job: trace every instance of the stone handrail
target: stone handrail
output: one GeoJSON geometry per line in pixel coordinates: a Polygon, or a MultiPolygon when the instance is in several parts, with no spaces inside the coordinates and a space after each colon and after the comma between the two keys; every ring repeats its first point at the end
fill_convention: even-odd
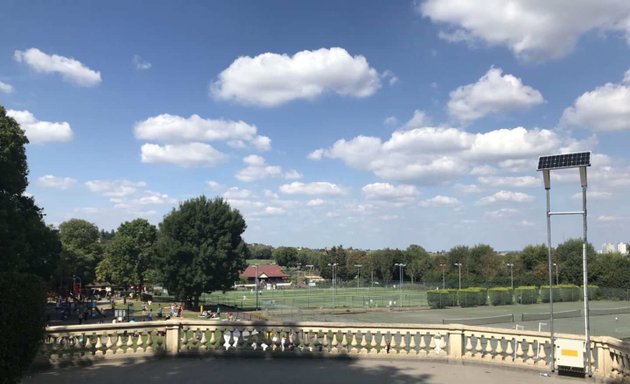
{"type": "MultiPolygon", "coordinates": [[[[439,325],[417,324],[372,324],[305,322],[289,323],[285,322],[180,320],[131,323],[55,326],[46,328],[46,338],[40,354],[40,362],[57,365],[118,358],[139,359],[165,355],[208,354],[290,354],[367,357],[380,356],[415,359],[436,359],[485,363],[545,370],[551,370],[551,345],[548,333],[519,330],[470,326],[455,324],[439,325]]],[[[591,337],[591,371],[596,378],[620,381],[630,377],[630,345],[617,339],[606,337],[591,337]]],[[[582,340],[581,335],[557,334],[558,338],[582,340]]]]}

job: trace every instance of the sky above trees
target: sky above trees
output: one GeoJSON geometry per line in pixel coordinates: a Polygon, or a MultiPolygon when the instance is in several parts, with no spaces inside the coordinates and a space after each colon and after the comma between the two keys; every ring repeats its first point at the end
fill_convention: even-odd
{"type": "MultiPolygon", "coordinates": [[[[405,247],[417,243],[429,250],[450,249],[453,245],[486,243],[501,251],[545,242],[545,204],[541,176],[536,170],[538,156],[560,152],[593,151],[589,172],[589,230],[592,243],[628,241],[630,170],[626,147],[630,137],[630,4],[626,1],[501,1],[475,2],[444,0],[371,2],[359,1],[233,1],[172,3],[167,1],[86,3],[6,0],[0,15],[0,102],[27,132],[30,181],[28,192],[45,211],[47,223],[55,225],[74,217],[91,221],[103,229],[115,229],[124,221],[142,217],[156,224],[180,202],[202,194],[223,197],[247,219],[246,241],[275,245],[322,247],[335,244],[363,248],[405,247]]],[[[552,206],[558,210],[580,209],[578,174],[574,171],[557,172],[552,182],[552,206]]],[[[581,234],[581,221],[576,218],[554,218],[554,245],[581,234]]]]}

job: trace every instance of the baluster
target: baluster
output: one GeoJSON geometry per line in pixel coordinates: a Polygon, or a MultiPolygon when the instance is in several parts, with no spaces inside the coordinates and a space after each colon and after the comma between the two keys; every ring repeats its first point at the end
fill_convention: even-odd
{"type": "Polygon", "coordinates": [[[528,341],[527,345],[528,343],[526,354],[526,364],[530,365],[534,365],[535,363],[534,356],[535,358],[534,347],[534,342],[532,341],[528,341]]]}
{"type": "Polygon", "coordinates": [[[520,340],[516,340],[517,349],[516,350],[516,356],[514,360],[515,362],[522,363],[525,361],[524,357],[523,344],[524,340],[522,339],[520,340]]]}
{"type": "Polygon", "coordinates": [[[102,335],[96,335],[96,341],[95,350],[94,354],[97,356],[101,356],[104,355],[105,351],[103,349],[104,346],[102,342],[102,335]]]}
{"type": "Polygon", "coordinates": [[[337,349],[338,341],[338,332],[332,334],[332,344],[331,342],[332,347],[330,351],[332,353],[338,353],[339,351],[338,347],[337,349]]]}
{"type": "Polygon", "coordinates": [[[389,344],[388,338],[390,337],[390,333],[389,331],[385,334],[384,334],[380,331],[379,330],[380,340],[380,345],[379,354],[388,354],[389,352],[389,344]]]}
{"type": "Polygon", "coordinates": [[[548,343],[545,341],[542,345],[540,340],[539,339],[537,344],[538,352],[538,359],[535,364],[541,366],[545,366],[549,365],[547,361],[547,355],[546,350],[548,343]]]}
{"type": "Polygon", "coordinates": [[[342,333],[341,347],[341,351],[345,353],[348,353],[349,349],[349,343],[347,339],[347,337],[348,331],[342,333]]]}
{"type": "Polygon", "coordinates": [[[128,353],[133,352],[133,341],[134,333],[136,332],[129,332],[127,335],[127,341],[123,350],[124,353],[128,353]]]}
{"type": "Polygon", "coordinates": [[[426,341],[426,334],[423,334],[419,333],[419,342],[418,353],[420,357],[424,357],[428,356],[428,352],[427,348],[428,348],[426,341]]]}
{"type": "Polygon", "coordinates": [[[359,353],[365,355],[367,355],[369,352],[367,348],[368,344],[367,339],[369,332],[370,331],[366,332],[361,331],[360,341],[359,344],[361,348],[360,349],[359,353]]]}
{"type": "Polygon", "coordinates": [[[148,331],[147,332],[147,336],[145,346],[145,352],[149,353],[153,352],[153,339],[154,331],[150,330],[148,331]]]}
{"type": "Polygon", "coordinates": [[[416,331],[417,332],[412,335],[410,334],[409,353],[413,355],[418,355],[417,345],[416,338],[418,337],[419,333],[416,331]]]}
{"type": "Polygon", "coordinates": [[[504,354],[504,350],[503,346],[505,341],[505,339],[503,336],[501,339],[497,339],[496,343],[495,354],[493,357],[493,359],[501,361],[503,361],[505,357],[504,354]]]}
{"type": "Polygon", "coordinates": [[[369,354],[378,354],[379,351],[377,347],[378,345],[376,341],[376,333],[371,332],[373,331],[368,331],[369,337],[370,338],[369,347],[370,347],[368,351],[369,354]]]}
{"type": "Polygon", "coordinates": [[[390,354],[396,354],[400,353],[399,348],[399,342],[397,341],[397,337],[400,337],[400,333],[398,330],[393,336],[392,334],[389,340],[390,342],[390,354]]]}
{"type": "Polygon", "coordinates": [[[164,349],[164,332],[158,330],[156,343],[157,345],[157,350],[159,351],[163,351],[164,349]]]}
{"type": "Polygon", "coordinates": [[[488,360],[492,360],[494,357],[494,353],[493,344],[497,344],[494,336],[490,336],[492,337],[486,337],[484,338],[485,342],[485,347],[483,348],[482,355],[482,359],[488,360]]]}
{"type": "Polygon", "coordinates": [[[330,345],[328,331],[325,331],[323,335],[323,340],[322,344],[325,351],[328,352],[329,350],[329,343],[330,345]]]}
{"type": "Polygon", "coordinates": [[[409,335],[409,332],[405,333],[407,334],[398,333],[400,334],[399,353],[400,354],[404,355],[408,355],[409,353],[409,351],[407,349],[407,335],[409,335]]]}
{"type": "Polygon", "coordinates": [[[486,341],[487,341],[484,336],[485,335],[480,335],[482,336],[477,337],[476,341],[475,354],[476,359],[481,359],[483,358],[482,351],[483,353],[483,348],[482,346],[485,340],[486,341]]]}
{"type": "Polygon", "coordinates": [[[351,344],[351,348],[350,352],[356,354],[360,353],[359,352],[358,346],[359,344],[357,341],[357,334],[359,334],[359,333],[358,329],[357,331],[353,332],[351,337],[351,341],[350,346],[351,344]]]}
{"type": "Polygon", "coordinates": [[[208,341],[206,337],[207,329],[204,329],[202,333],[202,337],[200,341],[200,350],[201,352],[205,352],[208,350],[208,346],[207,345],[208,341]]]}
{"type": "Polygon", "coordinates": [[[514,361],[514,351],[513,344],[515,343],[515,339],[509,339],[511,340],[506,340],[506,343],[507,345],[505,353],[506,353],[505,361],[512,362],[514,361]]]}
{"type": "Polygon", "coordinates": [[[91,340],[91,339],[94,335],[94,333],[91,334],[93,335],[87,335],[85,336],[86,340],[85,343],[84,348],[87,354],[91,355],[90,356],[94,354],[94,346],[91,340]]]}
{"type": "Polygon", "coordinates": [[[105,347],[105,349],[104,354],[111,353],[113,353],[114,352],[112,347],[114,346],[114,342],[113,338],[115,337],[116,333],[113,334],[106,335],[106,337],[108,337],[105,347]]]}
{"type": "Polygon", "coordinates": [[[139,334],[138,335],[135,352],[144,352],[145,350],[146,349],[142,346],[144,345],[143,337],[145,333],[145,331],[141,331],[137,333],[139,334]]]}
{"type": "Polygon", "coordinates": [[[473,350],[472,339],[474,335],[472,334],[470,334],[466,336],[465,355],[466,357],[471,358],[472,358],[473,354],[473,350]]]}

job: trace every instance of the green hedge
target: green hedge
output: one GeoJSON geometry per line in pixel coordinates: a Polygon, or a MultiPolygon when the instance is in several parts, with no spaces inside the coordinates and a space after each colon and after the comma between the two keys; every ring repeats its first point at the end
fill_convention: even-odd
{"type": "Polygon", "coordinates": [[[514,297],[515,296],[517,302],[521,304],[533,304],[537,303],[538,297],[538,291],[537,287],[533,286],[520,286],[515,289],[514,297]]]}
{"type": "Polygon", "coordinates": [[[431,308],[444,308],[449,306],[453,306],[457,304],[457,290],[443,290],[431,290],[427,291],[427,299],[428,303],[431,308]]]}
{"type": "Polygon", "coordinates": [[[458,291],[458,300],[459,306],[464,307],[471,307],[481,305],[486,305],[487,299],[487,289],[483,288],[467,288],[458,291]]]}
{"type": "Polygon", "coordinates": [[[496,288],[492,288],[488,289],[488,293],[489,299],[491,305],[506,305],[513,304],[513,297],[511,288],[506,288],[498,287],[496,288]]]}
{"type": "Polygon", "coordinates": [[[0,273],[0,328],[2,332],[2,340],[0,344],[0,383],[16,383],[22,375],[26,372],[37,353],[44,337],[44,319],[46,304],[46,293],[44,284],[37,276],[28,274],[8,273],[0,273]]]}
{"type": "Polygon", "coordinates": [[[603,296],[599,286],[595,285],[588,285],[588,292],[589,300],[601,300],[603,296]]]}
{"type": "MultiPolygon", "coordinates": [[[[554,302],[572,302],[581,300],[582,297],[581,292],[581,288],[575,285],[569,284],[561,284],[553,287],[553,294],[554,302]]],[[[542,302],[547,303],[549,302],[549,288],[548,284],[540,287],[540,294],[542,302]]]]}

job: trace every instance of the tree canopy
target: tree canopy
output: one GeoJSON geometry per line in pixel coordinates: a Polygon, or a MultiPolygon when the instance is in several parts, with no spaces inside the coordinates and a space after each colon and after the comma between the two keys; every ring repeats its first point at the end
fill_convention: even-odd
{"type": "Polygon", "coordinates": [[[246,228],[245,220],[237,210],[231,208],[227,202],[220,198],[209,200],[204,196],[185,201],[167,215],[159,226],[158,253],[165,287],[179,298],[197,307],[199,297],[202,293],[230,289],[244,268],[248,254],[247,246],[241,236],[246,228]]]}
{"type": "Polygon", "coordinates": [[[102,257],[102,248],[100,242],[100,236],[98,227],[94,224],[82,219],[71,219],[60,224],[59,229],[59,236],[61,241],[62,247],[60,266],[58,272],[60,278],[65,279],[74,276],[80,277],[83,284],[92,283],[95,279],[95,270],[102,257]]]}

